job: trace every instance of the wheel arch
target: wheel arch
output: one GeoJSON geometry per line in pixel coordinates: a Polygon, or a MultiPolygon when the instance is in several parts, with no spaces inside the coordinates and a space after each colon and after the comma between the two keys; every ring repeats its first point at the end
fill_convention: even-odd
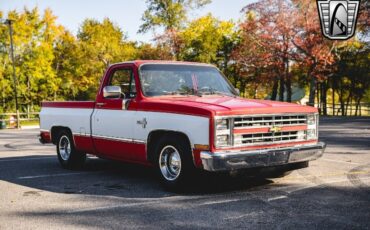
{"type": "Polygon", "coordinates": [[[186,141],[191,151],[191,154],[194,162],[192,143],[188,135],[180,131],[168,130],[154,130],[149,133],[147,140],[146,153],[147,157],[146,155],[148,161],[153,163],[155,159],[155,147],[160,138],[161,138],[166,135],[173,135],[178,137],[181,138],[186,141]]]}
{"type": "Polygon", "coordinates": [[[63,130],[64,130],[70,134],[72,138],[73,143],[75,146],[75,143],[73,135],[71,129],[69,127],[61,126],[53,126],[51,129],[50,133],[51,135],[51,139],[52,143],[56,145],[58,141],[58,134],[63,130]]]}

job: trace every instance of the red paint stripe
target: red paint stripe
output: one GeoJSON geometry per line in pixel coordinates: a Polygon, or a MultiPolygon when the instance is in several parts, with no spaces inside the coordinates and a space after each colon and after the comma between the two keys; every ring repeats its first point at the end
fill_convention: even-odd
{"type": "Polygon", "coordinates": [[[97,155],[104,158],[125,162],[131,163],[135,163],[144,165],[149,166],[152,164],[146,160],[146,144],[131,143],[123,141],[115,140],[110,140],[99,138],[95,138],[95,143],[105,148],[101,149],[100,148],[100,152],[96,152],[94,148],[93,139],[89,136],[84,136],[74,135],[74,139],[76,147],[80,151],[85,152],[90,154],[97,155]]]}
{"type": "Polygon", "coordinates": [[[85,136],[75,135],[73,136],[74,140],[76,149],[79,151],[92,154],[95,154],[95,151],[92,139],[90,136],[85,136]]]}
{"type": "Polygon", "coordinates": [[[202,162],[200,157],[200,153],[202,150],[197,149],[193,149],[193,161],[196,168],[201,168],[203,167],[202,162]]]}
{"type": "MultiPolygon", "coordinates": [[[[245,134],[262,133],[268,133],[270,129],[271,128],[265,127],[263,128],[248,128],[238,129],[234,129],[233,133],[236,134],[245,134]]],[[[281,127],[281,131],[298,131],[305,130],[307,129],[307,125],[299,125],[295,126],[285,126],[281,127]]]]}
{"type": "Polygon", "coordinates": [[[146,154],[146,144],[142,143],[136,143],[124,141],[101,138],[94,137],[93,139],[96,149],[98,155],[102,155],[114,159],[124,161],[132,161],[140,163],[147,163],[146,154]]]}
{"type": "Polygon", "coordinates": [[[297,126],[288,126],[282,127],[282,131],[298,131],[307,130],[307,125],[299,125],[297,126]]]}
{"type": "Polygon", "coordinates": [[[267,133],[269,132],[269,128],[265,127],[267,128],[252,128],[234,129],[233,132],[235,134],[245,134],[249,133],[247,134],[258,133],[267,133]]]}

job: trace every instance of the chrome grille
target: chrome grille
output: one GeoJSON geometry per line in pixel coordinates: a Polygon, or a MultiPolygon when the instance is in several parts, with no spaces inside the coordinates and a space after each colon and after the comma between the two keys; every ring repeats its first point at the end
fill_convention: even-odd
{"type": "MultiPolygon", "coordinates": [[[[240,140],[235,139],[235,141],[237,141],[242,145],[250,144],[263,143],[269,142],[274,143],[289,141],[299,140],[299,136],[298,131],[289,131],[289,132],[265,133],[247,134],[239,135],[240,140]]],[[[305,134],[303,130],[300,136],[304,136],[305,134]]]]}
{"type": "Polygon", "coordinates": [[[306,120],[306,115],[274,115],[272,116],[258,116],[244,117],[234,118],[234,128],[238,128],[259,127],[264,127],[281,126],[298,125],[302,125],[306,124],[307,118],[306,120]]]}
{"type": "Polygon", "coordinates": [[[281,128],[285,127],[307,125],[307,115],[303,114],[290,114],[288,115],[270,115],[256,116],[234,117],[233,120],[233,130],[246,130],[241,132],[243,133],[238,132],[233,134],[233,146],[244,146],[263,145],[283,143],[288,143],[302,141],[306,140],[307,132],[306,130],[291,130],[287,131],[281,130],[274,132],[272,128],[277,127],[281,128]],[[259,128],[269,128],[256,133],[255,132],[259,130],[248,131],[249,127],[250,129],[259,128]]]}

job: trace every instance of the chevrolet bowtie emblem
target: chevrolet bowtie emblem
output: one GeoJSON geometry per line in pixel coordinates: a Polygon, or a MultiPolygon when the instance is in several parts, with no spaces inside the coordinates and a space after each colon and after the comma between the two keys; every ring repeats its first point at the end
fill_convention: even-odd
{"type": "Polygon", "coordinates": [[[277,126],[274,126],[270,128],[270,132],[276,133],[274,132],[279,132],[283,129],[282,128],[277,126]]]}

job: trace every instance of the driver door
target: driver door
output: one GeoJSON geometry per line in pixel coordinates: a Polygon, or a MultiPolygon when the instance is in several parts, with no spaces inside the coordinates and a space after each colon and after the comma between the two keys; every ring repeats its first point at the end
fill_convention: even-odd
{"type": "Polygon", "coordinates": [[[104,97],[102,88],[96,101],[96,107],[92,119],[92,135],[96,150],[98,155],[120,160],[130,160],[135,153],[135,149],[132,141],[133,139],[133,128],[135,112],[132,108],[134,106],[129,106],[126,110],[123,106],[123,101],[126,99],[134,99],[136,95],[135,81],[133,67],[129,65],[124,65],[112,69],[107,73],[109,77],[108,81],[103,83],[104,86],[120,86],[122,92],[120,97],[104,97]]]}

